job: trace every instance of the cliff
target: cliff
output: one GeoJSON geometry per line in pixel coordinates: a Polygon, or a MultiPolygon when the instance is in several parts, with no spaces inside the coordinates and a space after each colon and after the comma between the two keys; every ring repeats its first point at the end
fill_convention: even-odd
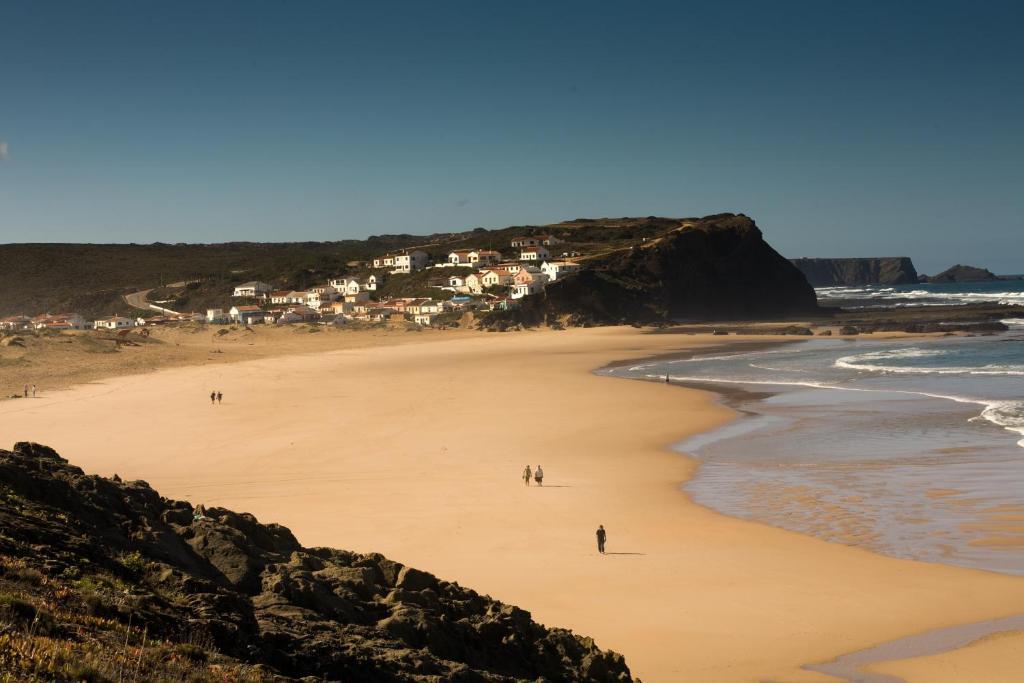
{"type": "Polygon", "coordinates": [[[619,323],[649,323],[681,321],[785,318],[819,312],[814,292],[800,272],[766,243],[753,220],[743,215],[723,214],[697,219],[684,219],[659,236],[625,248],[582,261],[586,269],[549,284],[543,293],[525,298],[515,317],[525,324],[561,321],[576,325],[619,323]]]}
{"type": "Polygon", "coordinates": [[[934,276],[920,275],[920,282],[939,283],[966,282],[991,281],[998,280],[998,276],[986,269],[958,264],[934,276]]]}
{"type": "Polygon", "coordinates": [[[793,259],[792,263],[805,275],[808,282],[814,287],[853,286],[876,284],[894,285],[901,284],[912,284],[918,282],[918,273],[909,257],[880,257],[878,258],[807,258],[793,259]]]}
{"type": "Polygon", "coordinates": [[[19,442],[11,452],[0,452],[0,678],[43,680],[279,681],[283,680],[406,681],[630,681],[630,672],[620,655],[599,650],[591,639],[536,624],[528,612],[380,556],[301,546],[288,529],[224,509],[208,509],[201,519],[189,503],[164,499],[145,483],[88,476],[45,446],[19,442]]]}

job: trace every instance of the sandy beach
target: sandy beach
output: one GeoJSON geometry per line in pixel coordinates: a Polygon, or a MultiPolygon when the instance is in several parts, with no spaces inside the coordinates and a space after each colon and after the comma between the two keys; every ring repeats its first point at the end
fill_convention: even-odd
{"type": "MultiPolygon", "coordinates": [[[[378,552],[523,607],[544,624],[567,627],[625,655],[634,673],[645,681],[830,681],[799,667],[921,631],[1024,612],[1024,578],[896,559],[717,514],[691,503],[679,489],[696,464],[666,448],[688,435],[723,424],[734,416],[711,392],[601,377],[591,371],[609,362],[724,343],[722,337],[647,334],[628,327],[502,334],[461,333],[423,338],[317,347],[298,342],[283,355],[256,355],[100,380],[27,400],[0,401],[0,445],[28,439],[50,445],[87,471],[149,481],[162,495],[252,512],[262,521],[289,525],[302,543],[378,552]],[[545,487],[525,487],[518,475],[527,463],[546,470],[545,487]],[[593,534],[599,523],[608,529],[608,556],[597,554],[593,534]],[[223,391],[223,405],[210,406],[210,390],[223,391]]],[[[913,681],[932,680],[945,658],[932,656],[902,668],[913,681]]],[[[1020,647],[985,647],[993,674],[1009,670],[1020,647]]],[[[988,670],[971,655],[970,664],[983,679],[988,670]]]]}

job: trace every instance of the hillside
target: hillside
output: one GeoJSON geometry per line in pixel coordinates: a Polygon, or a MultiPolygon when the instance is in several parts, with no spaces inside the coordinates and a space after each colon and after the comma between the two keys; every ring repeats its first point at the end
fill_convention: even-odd
{"type": "Polygon", "coordinates": [[[566,322],[574,325],[621,323],[663,323],[676,321],[725,320],[782,318],[820,313],[814,292],[800,272],[768,245],[752,219],[742,215],[725,214],[697,219],[685,219],[657,238],[583,259],[589,268],[548,285],[544,292],[524,300],[521,310],[507,314],[491,314],[489,324],[500,329],[504,321],[531,324],[566,322]]]}
{"type": "MultiPolygon", "coordinates": [[[[422,249],[435,261],[442,260],[454,249],[489,248],[500,250],[511,259],[515,254],[509,243],[518,236],[551,235],[561,242],[551,248],[553,257],[572,252],[588,258],[614,252],[657,239],[689,219],[651,217],[580,219],[541,226],[514,226],[418,236],[404,234],[372,236],[367,239],[331,242],[186,244],[16,244],[0,245],[0,309],[0,316],[49,312],[76,311],[90,318],[129,310],[120,297],[127,292],[155,288],[150,300],[176,299],[167,306],[184,311],[230,304],[230,292],[235,285],[250,280],[263,280],[278,288],[302,289],[333,276],[365,271],[365,262],[376,256],[410,246],[422,249]],[[192,282],[187,288],[160,288],[171,283],[192,282]]],[[[397,276],[385,292],[396,295],[420,295],[426,293],[426,275],[417,277],[397,276]]]]}
{"type": "Polygon", "coordinates": [[[88,476],[45,446],[19,442],[11,452],[0,450],[0,674],[14,680],[280,681],[289,680],[510,682],[515,681],[630,681],[630,672],[620,655],[599,650],[593,640],[536,624],[527,612],[378,555],[361,555],[341,550],[302,547],[288,529],[224,509],[195,510],[189,503],[164,499],[144,482],[88,476]]]}
{"type": "Polygon", "coordinates": [[[918,273],[909,257],[880,257],[876,258],[805,258],[793,259],[792,263],[802,272],[813,287],[856,286],[875,284],[895,285],[900,284],[912,284],[918,282],[918,273]]]}

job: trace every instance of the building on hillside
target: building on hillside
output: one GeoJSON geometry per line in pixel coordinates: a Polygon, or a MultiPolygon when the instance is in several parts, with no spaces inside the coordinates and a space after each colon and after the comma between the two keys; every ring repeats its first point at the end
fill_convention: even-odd
{"type": "Polygon", "coordinates": [[[365,291],[360,291],[353,294],[347,292],[343,299],[344,301],[350,303],[354,303],[362,301],[367,301],[371,298],[369,292],[364,290],[365,291]]]}
{"type": "Polygon", "coordinates": [[[484,249],[471,251],[469,255],[471,265],[478,267],[492,266],[500,262],[501,258],[501,253],[495,250],[490,250],[484,249]]]}
{"type": "Polygon", "coordinates": [[[455,266],[471,266],[470,255],[475,252],[472,250],[466,249],[464,250],[459,250],[453,251],[448,254],[448,264],[455,266]]]}
{"type": "Polygon", "coordinates": [[[543,292],[544,287],[544,283],[538,280],[534,280],[528,282],[520,283],[516,283],[512,285],[510,297],[513,299],[518,299],[543,292]]]}
{"type": "Polygon", "coordinates": [[[234,287],[233,297],[264,298],[273,290],[272,286],[266,283],[258,281],[251,281],[234,287]]]}
{"type": "Polygon", "coordinates": [[[210,308],[212,309],[207,309],[205,319],[208,324],[226,324],[230,322],[230,316],[221,309],[219,308],[210,308]]]}
{"type": "Polygon", "coordinates": [[[94,326],[82,316],[76,313],[61,313],[56,315],[50,314],[44,314],[30,319],[30,326],[35,329],[66,330],[81,330],[92,329],[94,326]]]}
{"type": "Polygon", "coordinates": [[[548,277],[549,281],[554,281],[561,277],[571,273],[577,272],[582,268],[578,263],[571,261],[545,261],[541,266],[541,271],[548,277]]]}
{"type": "MultiPolygon", "coordinates": [[[[507,286],[512,284],[515,273],[505,268],[496,268],[480,272],[480,283],[483,288],[498,286],[507,286]]],[[[515,272],[519,272],[522,268],[518,268],[515,272]]]]}
{"type": "Polygon", "coordinates": [[[475,294],[481,294],[483,291],[486,285],[483,284],[483,276],[487,271],[482,271],[477,273],[473,273],[465,277],[463,281],[463,290],[475,294]]]}
{"type": "Polygon", "coordinates": [[[381,256],[374,258],[372,263],[374,269],[390,269],[395,267],[395,254],[386,254],[381,256]]]}
{"type": "Polygon", "coordinates": [[[327,285],[313,287],[306,291],[306,305],[314,309],[319,309],[323,303],[328,303],[338,298],[338,292],[333,286],[327,285]]]}
{"type": "Polygon", "coordinates": [[[475,277],[475,273],[469,276],[453,275],[447,278],[445,288],[454,291],[461,292],[470,291],[467,287],[467,281],[469,277],[475,277]]]}
{"type": "Polygon", "coordinates": [[[550,259],[550,254],[546,247],[540,246],[525,248],[521,251],[520,258],[521,261],[544,261],[550,259]]]}
{"type": "Polygon", "coordinates": [[[98,319],[94,321],[93,326],[95,330],[119,330],[134,327],[134,320],[121,316],[110,316],[112,317],[98,319]]]}
{"type": "Polygon", "coordinates": [[[294,305],[306,305],[307,293],[304,291],[291,291],[288,296],[286,301],[284,303],[289,306],[294,305]]]}
{"type": "Polygon", "coordinates": [[[502,270],[513,276],[524,267],[522,263],[518,262],[503,262],[492,268],[489,270],[502,270]]]}
{"type": "Polygon", "coordinates": [[[563,243],[563,240],[551,235],[546,235],[541,237],[541,244],[544,246],[552,246],[563,243]]]}
{"type": "Polygon", "coordinates": [[[539,281],[542,285],[547,282],[547,276],[537,266],[528,265],[515,274],[512,279],[514,284],[522,284],[539,281]]]}
{"type": "Polygon", "coordinates": [[[380,285],[383,285],[386,279],[385,275],[371,274],[361,283],[361,288],[365,291],[376,291],[380,285]]]}
{"type": "Polygon", "coordinates": [[[242,306],[233,306],[229,311],[229,316],[232,321],[247,326],[251,324],[261,323],[265,323],[266,314],[260,307],[252,305],[246,305],[242,306]]]}
{"type": "Polygon", "coordinates": [[[421,270],[427,266],[428,262],[428,256],[425,252],[418,250],[404,251],[394,256],[394,272],[403,273],[409,273],[421,270]]]}
{"type": "Polygon", "coordinates": [[[16,315],[0,319],[0,330],[9,331],[30,330],[32,326],[32,320],[30,317],[22,315],[16,315]]]}
{"type": "Polygon", "coordinates": [[[521,236],[512,239],[511,246],[519,249],[540,246],[541,244],[541,239],[533,236],[521,236]]]}
{"type": "Polygon", "coordinates": [[[285,304],[289,303],[289,297],[291,294],[291,290],[275,290],[270,293],[269,298],[271,303],[277,305],[285,304]]]}

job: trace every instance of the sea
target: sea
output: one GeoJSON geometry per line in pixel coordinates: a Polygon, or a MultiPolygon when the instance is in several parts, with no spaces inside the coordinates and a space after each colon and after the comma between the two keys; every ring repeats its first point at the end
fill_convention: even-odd
{"type": "MultiPolygon", "coordinates": [[[[691,437],[676,447],[701,461],[696,476],[683,487],[695,502],[728,514],[895,556],[1024,575],[1024,317],[1007,317],[1008,332],[982,336],[957,336],[888,340],[822,338],[679,358],[652,359],[600,371],[612,375],[717,388],[742,416],[719,430],[691,437]]],[[[996,283],[819,289],[821,303],[865,306],[967,302],[1024,303],[1024,281],[1001,281],[996,283]]]]}

